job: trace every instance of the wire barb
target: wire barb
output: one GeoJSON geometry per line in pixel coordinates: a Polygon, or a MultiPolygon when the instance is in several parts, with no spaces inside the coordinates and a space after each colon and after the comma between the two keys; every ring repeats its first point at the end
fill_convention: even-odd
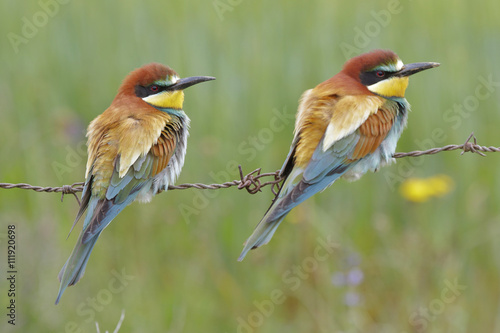
{"type": "Polygon", "coordinates": [[[478,146],[477,143],[476,137],[475,136],[473,131],[465,142],[463,146],[463,150],[461,153],[462,156],[465,152],[469,152],[476,153],[484,157],[486,157],[486,154],[483,153],[477,150],[476,150],[475,146],[478,146]],[[474,144],[470,143],[471,138],[473,138],[474,144]]]}
{"type": "Polygon", "coordinates": [[[437,148],[433,148],[423,151],[414,151],[406,153],[396,153],[392,156],[395,158],[414,157],[425,155],[430,155],[439,153],[443,151],[462,150],[461,155],[467,152],[476,153],[482,156],[487,156],[483,152],[500,152],[500,147],[496,147],[490,146],[491,147],[482,146],[478,145],[473,131],[463,145],[448,145],[443,147],[437,148]],[[472,138],[474,143],[469,142],[472,138]]]}
{"type": "MultiPolygon", "coordinates": [[[[282,179],[280,170],[268,173],[261,173],[261,168],[256,169],[248,174],[244,175],[241,165],[238,166],[240,179],[218,184],[187,183],[175,186],[170,184],[168,190],[182,190],[191,188],[217,190],[215,189],[227,188],[236,186],[239,189],[246,189],[248,193],[253,194],[260,192],[262,188],[270,185],[272,193],[276,196],[280,192],[282,179]],[[264,182],[260,180],[263,178],[268,178],[272,177],[275,179],[264,182]]],[[[449,145],[437,148],[434,148],[423,151],[415,151],[403,153],[396,153],[392,156],[395,158],[416,157],[424,155],[433,155],[445,151],[462,150],[461,155],[467,152],[478,154],[482,156],[486,156],[483,152],[500,152],[500,147],[487,146],[481,146],[477,144],[477,140],[473,131],[463,145],[449,145]]],[[[83,191],[84,182],[78,182],[71,185],[64,185],[60,187],[45,187],[35,186],[24,183],[15,184],[7,183],[0,183],[0,188],[7,189],[17,188],[33,190],[37,192],[61,192],[61,202],[66,194],[73,194],[80,206],[80,201],[76,193],[83,191]]]]}
{"type": "Polygon", "coordinates": [[[24,189],[33,190],[37,192],[61,192],[61,202],[62,202],[65,194],[70,194],[74,195],[79,205],[80,205],[80,201],[76,193],[83,191],[83,182],[78,182],[71,185],[64,185],[60,187],[48,187],[34,186],[29,184],[23,183],[16,184],[6,183],[0,183],[0,188],[6,189],[10,189],[17,188],[24,189]]]}

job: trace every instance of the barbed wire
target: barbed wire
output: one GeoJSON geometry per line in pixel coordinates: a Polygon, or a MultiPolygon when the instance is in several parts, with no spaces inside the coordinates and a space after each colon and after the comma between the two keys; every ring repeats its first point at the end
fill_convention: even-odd
{"type": "Polygon", "coordinates": [[[445,151],[459,150],[458,149],[462,150],[461,155],[467,152],[477,153],[478,154],[485,157],[486,156],[483,152],[500,152],[500,147],[488,146],[490,147],[482,146],[478,145],[476,137],[474,136],[474,132],[472,132],[467,139],[464,144],[460,145],[448,145],[443,147],[437,148],[433,148],[423,151],[414,151],[406,153],[396,153],[392,156],[395,158],[414,157],[425,155],[429,155],[436,154],[445,151]],[[469,142],[473,138],[473,143],[469,142]]]}
{"type": "MultiPolygon", "coordinates": [[[[273,172],[265,173],[261,173],[261,168],[256,169],[248,174],[244,175],[240,164],[239,169],[240,179],[218,184],[187,183],[175,186],[171,184],[167,190],[182,190],[191,188],[202,189],[209,189],[213,190],[232,187],[236,187],[239,189],[246,189],[248,193],[253,194],[260,192],[263,187],[270,186],[272,193],[276,196],[280,188],[280,184],[283,180],[280,176],[280,170],[273,172]],[[273,179],[264,182],[260,179],[273,177],[273,179]]],[[[461,155],[467,152],[475,153],[483,156],[487,156],[482,152],[500,152],[500,147],[478,145],[473,131],[463,145],[451,145],[420,151],[414,151],[402,153],[394,153],[393,158],[418,157],[424,155],[433,155],[445,151],[462,150],[461,155]],[[472,138],[474,142],[470,142],[472,138]]],[[[35,186],[24,183],[15,184],[7,183],[0,183],[0,188],[7,189],[11,189],[15,188],[33,190],[37,192],[56,192],[61,193],[61,201],[63,201],[64,195],[72,193],[80,205],[80,201],[76,193],[83,191],[84,182],[78,182],[71,185],[64,185],[60,187],[47,187],[35,186]]]]}

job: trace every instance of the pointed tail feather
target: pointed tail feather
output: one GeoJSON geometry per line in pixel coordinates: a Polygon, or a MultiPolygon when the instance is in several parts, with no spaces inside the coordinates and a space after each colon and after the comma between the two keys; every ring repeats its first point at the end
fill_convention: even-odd
{"type": "Polygon", "coordinates": [[[289,192],[290,191],[284,191],[279,193],[277,199],[272,204],[262,219],[257,226],[252,234],[245,243],[244,248],[237,261],[242,261],[248,252],[253,249],[257,248],[268,243],[281,222],[284,218],[294,207],[300,203],[291,201],[293,190],[289,192]]]}
{"type": "Polygon", "coordinates": [[[284,218],[299,202],[293,202],[293,193],[296,185],[295,183],[296,179],[301,178],[303,170],[298,168],[296,168],[289,173],[275,200],[271,205],[260,222],[259,223],[250,237],[245,241],[244,248],[237,261],[242,261],[250,250],[257,248],[268,243],[279,225],[284,218]]]}
{"type": "MultiPolygon", "coordinates": [[[[97,240],[104,228],[131,202],[135,199],[140,189],[132,189],[131,194],[119,203],[115,205],[114,200],[104,199],[97,197],[90,197],[82,231],[72,252],[69,258],[59,274],[60,286],[59,292],[56,301],[57,305],[66,288],[77,283],[83,275],[90,255],[97,240]]],[[[83,214],[79,212],[77,219],[83,214]]]]}
{"type": "Polygon", "coordinates": [[[321,178],[318,182],[310,183],[303,180],[295,182],[296,179],[302,176],[301,169],[296,173],[292,172],[290,177],[286,180],[278,196],[266,213],[252,234],[247,240],[243,250],[238,259],[241,262],[249,251],[269,242],[277,228],[286,215],[295,207],[304,201],[333,183],[341,175],[346,171],[342,169],[342,173],[333,173],[321,178]]]}
{"type": "Polygon", "coordinates": [[[263,219],[257,226],[252,234],[245,243],[245,246],[238,259],[238,261],[242,261],[250,250],[257,248],[268,243],[272,237],[277,228],[285,216],[275,220],[267,220],[266,215],[263,219]]]}
{"type": "Polygon", "coordinates": [[[60,282],[60,286],[57,298],[55,304],[57,305],[62,295],[67,287],[73,285],[78,282],[83,275],[90,255],[92,251],[96,241],[100,235],[101,232],[98,233],[85,243],[82,242],[84,232],[82,231],[76,244],[76,245],[67,261],[61,270],[58,276],[60,282]]]}

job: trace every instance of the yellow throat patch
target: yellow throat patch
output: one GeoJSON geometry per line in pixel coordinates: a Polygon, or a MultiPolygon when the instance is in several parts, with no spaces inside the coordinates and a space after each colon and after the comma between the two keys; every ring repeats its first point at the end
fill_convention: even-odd
{"type": "Polygon", "coordinates": [[[409,79],[408,77],[393,77],[386,80],[380,81],[367,87],[370,91],[381,96],[386,97],[397,97],[404,98],[405,92],[408,85],[409,79]]]}
{"type": "Polygon", "coordinates": [[[153,95],[148,96],[142,99],[146,102],[156,107],[162,108],[166,108],[177,109],[179,110],[183,108],[184,94],[182,90],[177,90],[175,91],[165,91],[161,93],[153,95]]]}

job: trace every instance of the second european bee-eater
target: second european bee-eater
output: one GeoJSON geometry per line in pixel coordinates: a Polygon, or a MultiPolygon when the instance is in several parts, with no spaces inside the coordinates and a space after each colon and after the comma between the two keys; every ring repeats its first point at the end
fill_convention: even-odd
{"type": "Polygon", "coordinates": [[[394,52],[387,50],[377,50],[349,59],[338,74],[302,94],[297,113],[293,141],[288,156],[280,170],[284,183],[278,195],[252,234],[247,240],[238,261],[243,260],[249,250],[254,249],[269,242],[280,223],[290,210],[313,195],[329,186],[341,176],[350,180],[356,180],[368,171],[375,171],[392,161],[398,140],[406,124],[410,107],[404,95],[411,75],[440,65],[433,62],[415,63],[405,65],[394,52]]]}
{"type": "Polygon", "coordinates": [[[60,287],[56,302],[57,304],[66,288],[77,283],[82,276],[94,245],[103,230],[126,206],[135,200],[149,202],[154,195],[167,189],[169,184],[173,184],[180,172],[184,162],[190,120],[183,110],[184,89],[198,83],[215,79],[207,76],[180,78],[173,69],[157,63],[151,63],[133,71],[124,80],[115,98],[109,108],[90,123],[87,134],[88,158],[86,169],[86,179],[81,199],[81,206],[73,226],[83,217],[83,229],[69,258],[59,274],[60,287]]]}

